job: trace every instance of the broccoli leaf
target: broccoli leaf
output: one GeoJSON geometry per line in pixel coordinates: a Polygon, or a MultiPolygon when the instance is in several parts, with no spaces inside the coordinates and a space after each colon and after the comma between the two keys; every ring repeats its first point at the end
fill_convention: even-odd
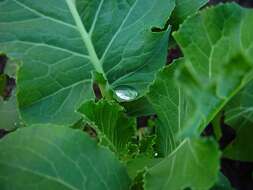
{"type": "Polygon", "coordinates": [[[225,105],[246,83],[252,71],[253,63],[249,52],[253,50],[252,46],[243,43],[253,44],[253,39],[249,39],[248,33],[250,28],[246,27],[251,24],[251,16],[253,19],[253,12],[242,8],[234,4],[227,4],[205,10],[196,15],[187,19],[178,32],[174,33],[174,35],[186,56],[174,62],[171,66],[167,67],[158,74],[155,82],[150,88],[150,92],[147,96],[150,102],[158,115],[159,120],[157,129],[159,150],[163,155],[168,155],[181,141],[180,136],[190,136],[194,134],[199,135],[208,124],[225,105]],[[211,26],[207,23],[212,23],[216,21],[220,15],[228,15],[223,19],[230,18],[227,22],[221,22],[220,25],[211,26]],[[232,15],[241,15],[239,19],[232,15]],[[240,47],[237,42],[242,42],[240,47]],[[237,34],[240,29],[241,33],[237,34]]]}
{"type": "Polygon", "coordinates": [[[135,126],[136,124],[134,118],[128,118],[124,112],[124,109],[115,102],[111,101],[102,100],[96,103],[93,101],[87,101],[80,107],[78,111],[83,114],[89,124],[97,129],[98,134],[101,142],[101,144],[108,146],[113,151],[120,155],[123,155],[127,153],[128,144],[131,140],[131,139],[135,134],[135,126]]]}
{"type": "Polygon", "coordinates": [[[145,190],[168,190],[166,189],[181,190],[186,188],[190,188],[193,190],[201,189],[204,190],[209,190],[213,186],[216,181],[216,177],[219,170],[219,154],[218,147],[215,142],[211,140],[195,139],[185,139],[170,155],[156,165],[148,169],[144,179],[144,184],[145,190]]]}
{"type": "Polygon", "coordinates": [[[185,128],[189,134],[200,133],[207,125],[226,104],[246,83],[252,74],[253,62],[253,38],[251,34],[253,31],[252,23],[253,15],[253,10],[246,9],[232,3],[218,6],[214,8],[210,8],[203,11],[196,15],[189,18],[174,35],[181,48],[185,55],[184,60],[181,60],[180,67],[176,77],[182,90],[187,96],[187,100],[194,109],[191,110],[191,116],[188,116],[185,128]]]}
{"type": "Polygon", "coordinates": [[[15,132],[8,135],[0,141],[0,180],[1,188],[6,189],[14,189],[25,190],[30,189],[45,190],[77,190],[86,189],[99,190],[103,189],[112,190],[128,190],[130,185],[130,179],[127,174],[126,169],[119,162],[111,152],[104,148],[100,147],[84,133],[81,131],[63,127],[49,125],[45,126],[42,125],[19,129],[15,132]]]}
{"type": "Polygon", "coordinates": [[[165,156],[171,153],[180,143],[180,139],[176,136],[183,130],[184,126],[187,121],[189,116],[192,116],[188,112],[192,110],[191,104],[187,100],[185,96],[184,90],[181,89],[175,81],[174,78],[175,72],[178,68],[179,62],[176,62],[169,66],[168,66],[163,70],[158,73],[154,84],[150,87],[150,91],[147,96],[150,102],[155,110],[157,115],[158,115],[157,130],[156,130],[158,138],[157,139],[157,144],[159,155],[165,156]]]}
{"type": "Polygon", "coordinates": [[[112,0],[108,1],[102,0],[87,1],[83,0],[46,0],[38,2],[33,0],[9,0],[0,2],[0,51],[6,53],[10,58],[21,61],[23,65],[19,71],[18,78],[18,100],[22,116],[27,123],[37,123],[72,124],[80,119],[80,114],[74,112],[84,100],[94,98],[92,90],[92,71],[96,71],[102,74],[108,83],[108,88],[113,89],[127,86],[136,90],[139,96],[143,95],[148,84],[152,81],[157,70],[166,63],[166,59],[169,30],[157,33],[150,31],[154,27],[163,28],[175,5],[174,0],[147,1],[143,0],[120,1],[112,0]]]}
{"type": "Polygon", "coordinates": [[[253,66],[252,57],[253,45],[253,38],[249,35],[250,27],[253,16],[253,12],[233,4],[227,4],[205,10],[187,19],[178,31],[173,34],[184,53],[185,57],[175,61],[172,65],[168,66],[158,74],[154,83],[150,88],[150,91],[147,96],[150,102],[153,106],[158,116],[158,144],[161,155],[165,156],[164,160],[149,170],[145,177],[146,183],[145,189],[171,189],[180,190],[185,188],[198,189],[208,189],[212,187],[216,181],[219,167],[219,153],[217,145],[211,141],[205,141],[197,138],[198,137],[206,126],[237,92],[250,80],[253,66]],[[197,137],[193,139],[193,135],[197,137]]]}

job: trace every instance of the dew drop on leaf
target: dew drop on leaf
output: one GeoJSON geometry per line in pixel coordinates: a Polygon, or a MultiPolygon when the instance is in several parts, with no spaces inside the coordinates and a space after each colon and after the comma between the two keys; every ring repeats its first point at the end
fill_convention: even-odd
{"type": "Polygon", "coordinates": [[[120,86],[115,89],[115,93],[117,97],[119,100],[120,101],[126,102],[134,100],[138,95],[138,93],[134,88],[126,86],[120,86]]]}

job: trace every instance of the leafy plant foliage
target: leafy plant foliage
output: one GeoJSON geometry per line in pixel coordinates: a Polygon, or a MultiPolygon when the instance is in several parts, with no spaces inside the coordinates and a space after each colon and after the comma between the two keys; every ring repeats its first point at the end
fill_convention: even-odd
{"type": "Polygon", "coordinates": [[[1,0],[0,5],[0,55],[6,55],[8,59],[1,68],[0,78],[0,128],[11,132],[0,140],[0,187],[4,190],[18,189],[79,190],[89,189],[96,190],[129,190],[182,190],[187,189],[200,190],[233,189],[228,180],[220,171],[220,158],[225,157],[236,160],[253,161],[251,138],[253,118],[253,34],[253,11],[232,3],[219,5],[198,10],[206,4],[208,0],[155,0],[151,1],[143,0],[46,0],[42,1],[24,0],[1,0]],[[226,123],[236,131],[236,137],[222,152],[215,138],[202,136],[203,132],[207,126],[213,123],[218,131],[222,112],[226,123]],[[178,45],[183,54],[181,58],[174,60],[172,64],[166,66],[166,56],[172,42],[178,45]],[[8,85],[8,77],[16,78],[17,88],[12,91],[12,96],[6,99],[3,95],[8,85]],[[139,126],[136,121],[137,116],[144,116],[145,125],[139,126]],[[101,91],[102,99],[98,98],[97,91],[101,91]]]}
{"type": "Polygon", "coordinates": [[[1,169],[1,175],[0,184],[3,189],[10,189],[14,188],[23,189],[69,189],[73,190],[80,189],[126,189],[129,185],[130,181],[125,168],[118,162],[112,153],[104,148],[98,147],[94,141],[80,131],[67,128],[68,127],[47,125],[48,126],[30,126],[27,128],[19,130],[5,138],[1,143],[0,163],[1,169]],[[16,155],[20,155],[17,159],[16,155]]]}
{"type": "Polygon", "coordinates": [[[237,95],[233,99],[229,104],[226,109],[226,121],[229,125],[235,129],[236,133],[236,137],[234,141],[225,149],[224,153],[226,157],[231,158],[236,160],[251,161],[253,160],[251,141],[251,135],[253,124],[253,95],[252,97],[253,91],[253,82],[251,82],[237,95]]]}
{"type": "Polygon", "coordinates": [[[61,2],[48,0],[41,2],[14,0],[2,2],[0,10],[1,14],[1,50],[6,53],[13,59],[22,60],[23,64],[18,75],[18,98],[22,116],[27,123],[54,123],[58,124],[73,123],[79,119],[78,115],[74,113],[84,99],[90,99],[94,96],[91,88],[92,78],[92,70],[101,73],[108,82],[108,88],[112,89],[126,85],[130,86],[137,90],[140,95],[144,93],[145,88],[152,79],[155,72],[165,64],[167,41],[169,32],[153,33],[149,31],[154,26],[162,28],[174,7],[174,2],[166,0],[156,1],[149,1],[141,0],[120,2],[103,0],[99,1],[67,0],[61,2]],[[153,16],[158,12],[163,13],[158,16],[153,16]]]}
{"type": "Polygon", "coordinates": [[[127,118],[127,116],[123,113],[124,109],[114,102],[110,102],[102,101],[96,103],[92,101],[88,101],[83,104],[79,110],[84,116],[90,125],[94,127],[98,132],[101,139],[101,143],[106,145],[114,151],[118,153],[122,153],[127,152],[127,148],[128,142],[130,142],[135,133],[135,122],[133,119],[127,118]]]}

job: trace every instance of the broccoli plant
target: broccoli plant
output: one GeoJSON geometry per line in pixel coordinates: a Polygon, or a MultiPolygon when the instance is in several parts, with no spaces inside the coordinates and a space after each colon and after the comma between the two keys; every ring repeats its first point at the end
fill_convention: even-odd
{"type": "Polygon", "coordinates": [[[251,137],[253,118],[253,11],[233,3],[221,4],[211,7],[206,6],[208,0],[40,0],[0,0],[0,128],[8,133],[0,141],[0,190],[7,190],[63,190],[129,190],[182,190],[186,189],[199,190],[209,190],[232,189],[228,180],[220,171],[220,160],[224,157],[236,160],[253,161],[251,137]],[[236,139],[221,150],[218,143],[222,135],[222,121],[236,130],[236,139]],[[168,64],[167,57],[174,47],[183,55],[168,64]],[[207,136],[204,132],[210,126],[214,131],[213,135],[207,136]],[[8,86],[10,79],[15,81],[10,90],[8,86]],[[146,120],[145,126],[138,125],[140,120],[146,120]]]}

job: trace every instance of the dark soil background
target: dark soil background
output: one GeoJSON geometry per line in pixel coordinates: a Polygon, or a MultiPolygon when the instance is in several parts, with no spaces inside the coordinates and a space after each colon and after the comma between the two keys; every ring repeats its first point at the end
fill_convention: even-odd
{"type": "MultiPolygon", "coordinates": [[[[237,190],[253,190],[253,162],[243,162],[235,161],[227,159],[222,159],[221,164],[221,170],[224,175],[229,179],[233,187],[237,190]]],[[[220,148],[222,149],[232,141],[236,136],[236,134],[233,129],[223,123],[222,124],[222,131],[223,135],[220,141],[220,148]]],[[[236,2],[241,5],[245,7],[253,8],[253,0],[210,0],[208,5],[214,5],[223,2],[236,2]]],[[[15,80],[11,78],[8,78],[7,83],[7,87],[4,92],[3,96],[7,99],[10,95],[12,90],[15,86],[15,80]]],[[[168,57],[168,64],[172,62],[176,58],[182,55],[178,48],[174,48],[170,50],[168,57]]],[[[5,65],[7,61],[6,56],[0,55],[0,74],[2,74],[5,65]]],[[[147,120],[150,118],[144,117],[138,119],[138,127],[147,126],[147,120]]],[[[208,136],[212,136],[213,134],[212,125],[208,126],[203,135],[208,136]]],[[[0,139],[8,133],[3,130],[0,130],[0,139]]],[[[99,98],[99,90],[95,85],[94,89],[99,98]]]]}

